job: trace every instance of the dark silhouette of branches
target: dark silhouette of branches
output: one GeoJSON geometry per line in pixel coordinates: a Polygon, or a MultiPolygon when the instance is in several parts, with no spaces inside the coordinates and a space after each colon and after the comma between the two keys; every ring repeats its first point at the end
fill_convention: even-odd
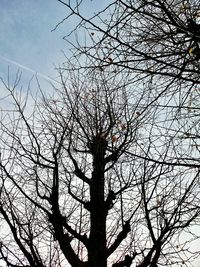
{"type": "Polygon", "coordinates": [[[199,103],[199,39],[198,4],[174,0],[164,1],[160,0],[126,1],[118,0],[111,3],[101,11],[89,18],[83,15],[82,8],[84,1],[58,1],[70,12],[60,23],[67,23],[68,19],[77,16],[80,20],[69,36],[64,37],[73,45],[73,56],[58,69],[60,79],[59,88],[53,87],[49,96],[40,90],[37,97],[33,97],[31,93],[20,90],[20,72],[12,83],[1,78],[1,85],[7,90],[7,106],[1,110],[0,133],[0,221],[3,230],[0,236],[0,260],[8,267],[44,267],[51,266],[60,267],[69,265],[75,267],[126,267],[186,266],[200,253],[189,248],[192,242],[200,237],[193,233],[193,227],[199,223],[200,202],[199,195],[199,103]],[[84,31],[85,35],[84,44],[77,38],[79,31],[84,31]],[[74,32],[76,40],[71,39],[74,32]]]}

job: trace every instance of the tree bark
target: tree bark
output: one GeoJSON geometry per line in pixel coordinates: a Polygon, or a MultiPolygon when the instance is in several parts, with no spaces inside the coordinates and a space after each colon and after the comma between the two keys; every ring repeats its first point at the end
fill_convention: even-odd
{"type": "Polygon", "coordinates": [[[106,244],[106,218],[108,209],[107,208],[106,203],[104,199],[104,190],[105,180],[104,176],[105,164],[105,160],[104,160],[107,143],[105,139],[101,138],[101,135],[94,138],[92,144],[91,149],[93,156],[93,170],[91,182],[90,187],[90,207],[91,219],[90,217],[91,228],[89,240],[88,259],[88,267],[107,267],[106,244]]]}

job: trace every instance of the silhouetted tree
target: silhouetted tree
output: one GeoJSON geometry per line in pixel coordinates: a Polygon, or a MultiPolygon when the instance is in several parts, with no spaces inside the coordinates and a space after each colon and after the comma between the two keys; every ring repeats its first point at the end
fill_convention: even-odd
{"type": "Polygon", "coordinates": [[[189,82],[193,84],[199,84],[199,64],[200,20],[200,6],[199,1],[185,0],[186,1],[172,0],[141,0],[137,1],[131,0],[119,0],[109,1],[106,7],[101,11],[95,10],[91,17],[87,17],[81,8],[87,1],[79,1],[75,2],[58,0],[58,2],[62,3],[68,13],[66,20],[70,17],[73,16],[79,19],[76,26],[64,39],[72,44],[75,50],[77,55],[85,54],[90,59],[91,65],[101,68],[102,70],[111,65],[115,66],[118,71],[131,71],[133,76],[140,75],[144,78],[153,75],[154,78],[164,79],[174,84],[182,82],[189,82]],[[75,31],[79,33],[85,32],[88,42],[83,43],[82,39],[75,35],[76,39],[69,38],[75,31]]]}
{"type": "Polygon", "coordinates": [[[89,43],[74,45],[73,56],[66,65],[58,69],[60,76],[60,83],[57,88],[53,88],[52,95],[46,95],[40,91],[40,97],[36,98],[19,90],[20,77],[18,73],[13,84],[0,79],[9,94],[6,99],[14,104],[1,111],[0,135],[1,150],[0,165],[1,175],[0,194],[0,219],[3,230],[0,236],[0,258],[8,267],[41,267],[54,266],[61,267],[70,265],[74,267],[120,267],[133,265],[139,267],[174,266],[186,266],[193,259],[198,256],[199,252],[190,251],[190,243],[199,237],[192,232],[192,226],[199,223],[199,194],[198,97],[198,53],[194,52],[198,44],[198,24],[196,20],[190,21],[188,10],[178,12],[181,5],[178,1],[163,1],[115,1],[109,6],[110,20],[108,21],[101,12],[94,16],[94,20],[85,18],[80,13],[82,1],[75,3],[60,1],[81,19],[78,30],[84,29],[89,35],[89,43]],[[193,22],[196,26],[196,30],[188,30],[193,22]],[[177,35],[174,46],[168,46],[177,35]],[[179,19],[180,25],[171,26],[179,19]],[[183,20],[188,24],[181,27],[183,20]],[[176,20],[170,18],[172,13],[176,20]]]}
{"type": "Polygon", "coordinates": [[[54,88],[53,97],[41,95],[41,99],[31,100],[18,91],[18,76],[13,86],[2,81],[15,105],[2,113],[1,128],[1,197],[0,208],[2,225],[5,230],[1,237],[0,256],[8,266],[66,266],[68,261],[71,266],[105,266],[113,264],[113,266],[130,266],[133,261],[138,267],[162,264],[184,263],[189,257],[187,243],[177,240],[183,231],[198,220],[199,210],[199,190],[198,181],[199,173],[197,165],[190,166],[186,163],[166,163],[165,160],[176,148],[172,142],[162,142],[157,124],[158,120],[156,112],[161,112],[157,106],[151,105],[152,97],[146,93],[148,88],[136,88],[134,93],[127,85],[128,80],[109,73],[93,71],[88,74],[73,70],[66,72],[60,71],[61,82],[60,89],[54,88]],[[159,160],[153,160],[152,153],[159,157],[159,160]],[[35,103],[31,113],[30,103],[35,103]]]}
{"type": "MultiPolygon", "coordinates": [[[[95,69],[105,73],[110,72],[119,77],[129,77],[126,86],[132,86],[134,92],[135,87],[148,88],[145,95],[150,94],[151,100],[149,103],[156,106],[164,116],[162,122],[156,121],[161,136],[168,136],[168,142],[176,135],[176,155],[164,158],[167,164],[171,162],[186,164],[190,166],[198,165],[199,151],[199,137],[197,127],[199,120],[198,114],[199,110],[199,61],[198,57],[200,24],[200,6],[199,1],[157,0],[142,0],[138,1],[126,0],[109,1],[107,5],[100,11],[95,10],[94,14],[89,17],[88,12],[84,13],[84,1],[75,2],[58,0],[66,8],[67,16],[61,23],[75,17],[78,22],[64,38],[68,42],[73,46],[73,55],[70,62],[74,62],[74,68],[83,70],[88,69],[92,70],[95,69]],[[168,122],[168,133],[165,132],[166,127],[162,127],[162,124],[168,122]],[[85,33],[85,38],[78,38],[80,32],[80,37],[85,33]]],[[[67,66],[61,68],[65,70],[67,66]]],[[[153,156],[153,160],[158,159],[153,156]]]]}

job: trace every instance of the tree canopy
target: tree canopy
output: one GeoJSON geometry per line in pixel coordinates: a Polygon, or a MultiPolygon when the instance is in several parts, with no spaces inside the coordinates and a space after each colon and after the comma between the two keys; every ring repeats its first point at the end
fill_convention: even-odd
{"type": "Polygon", "coordinates": [[[198,240],[200,234],[193,231],[193,227],[199,224],[200,201],[199,174],[199,68],[200,8],[195,1],[161,0],[113,1],[103,10],[96,13],[91,19],[82,13],[83,1],[59,1],[69,14],[55,28],[59,31],[59,25],[66,22],[74,16],[79,19],[73,30],[63,38],[72,44],[72,58],[65,58],[66,63],[58,68],[59,82],[58,87],[52,86],[53,94],[45,94],[39,86],[38,95],[34,96],[29,92],[20,91],[20,73],[16,73],[16,80],[12,83],[1,78],[1,82],[8,92],[7,98],[13,105],[1,111],[0,134],[0,171],[0,221],[4,230],[0,235],[0,258],[8,267],[45,267],[49,266],[62,267],[66,266],[79,267],[125,267],[190,266],[200,252],[189,249],[193,241],[198,240]]]}

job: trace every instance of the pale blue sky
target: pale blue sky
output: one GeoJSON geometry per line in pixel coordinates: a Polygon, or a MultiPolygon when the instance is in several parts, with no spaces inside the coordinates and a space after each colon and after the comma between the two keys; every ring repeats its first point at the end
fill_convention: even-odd
{"type": "Polygon", "coordinates": [[[53,0],[1,0],[0,5],[0,19],[1,17],[0,32],[1,39],[0,46],[0,72],[2,76],[9,63],[12,72],[14,64],[5,61],[2,57],[18,62],[20,64],[32,69],[37,72],[41,72],[47,75],[52,75],[53,64],[58,64],[62,59],[61,49],[65,49],[67,44],[62,39],[65,32],[64,26],[61,26],[58,31],[51,32],[56,23],[60,21],[65,16],[66,12],[62,5],[60,5],[57,1],[53,0]]]}
{"type": "MultiPolygon", "coordinates": [[[[69,50],[68,44],[61,38],[68,33],[70,28],[76,23],[72,20],[68,21],[61,25],[56,31],[52,31],[56,24],[62,20],[66,16],[67,12],[66,8],[56,0],[0,0],[0,34],[1,38],[0,47],[0,76],[6,77],[7,72],[7,68],[9,64],[11,75],[21,65],[31,69],[36,72],[44,74],[52,77],[56,77],[56,72],[53,70],[55,65],[64,62],[64,57],[60,50],[64,50],[67,54],[69,50]],[[15,66],[14,62],[20,64],[19,66],[15,66]]],[[[110,1],[96,1],[86,0],[83,5],[84,11],[88,13],[93,12],[97,6],[110,1]]],[[[23,74],[24,76],[31,77],[33,73],[24,69],[23,74]]]]}
{"type": "MultiPolygon", "coordinates": [[[[61,38],[70,31],[68,29],[73,27],[73,20],[65,22],[55,31],[51,32],[55,25],[65,17],[66,13],[65,7],[56,0],[0,0],[0,34],[1,38],[0,47],[0,76],[6,79],[8,64],[10,67],[10,74],[14,76],[15,72],[19,65],[23,65],[22,71],[27,80],[31,78],[34,73],[25,69],[25,67],[37,72],[53,78],[57,76],[56,72],[54,70],[54,64],[57,65],[63,62],[64,58],[61,52],[62,49],[67,53],[69,49],[68,44],[61,38]],[[18,65],[13,64],[15,61],[18,65]]],[[[101,5],[103,6],[111,0],[86,0],[84,6],[85,12],[90,13],[101,5]]]]}

